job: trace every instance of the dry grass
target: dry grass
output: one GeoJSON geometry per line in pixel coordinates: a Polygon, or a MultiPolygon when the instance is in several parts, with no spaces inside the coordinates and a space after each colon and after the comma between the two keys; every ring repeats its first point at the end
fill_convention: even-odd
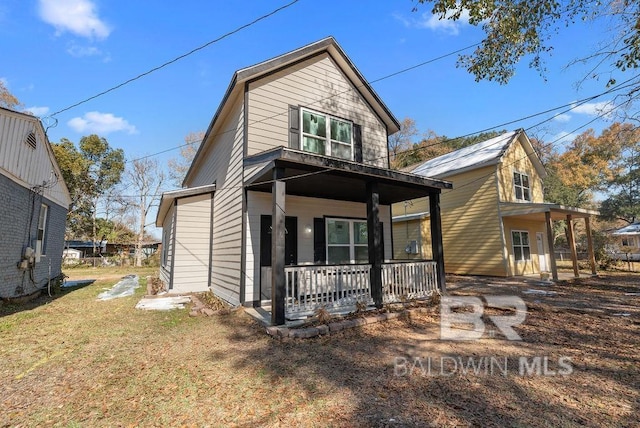
{"type": "MultiPolygon", "coordinates": [[[[136,296],[108,301],[95,301],[98,294],[114,280],[100,282],[19,308],[0,305],[0,382],[3,392],[0,396],[0,426],[494,426],[637,426],[640,409],[640,357],[637,351],[640,337],[637,311],[628,317],[613,316],[610,312],[585,313],[575,309],[564,310],[545,300],[528,300],[529,315],[518,331],[525,340],[516,342],[488,338],[474,342],[447,342],[439,340],[438,312],[416,314],[409,319],[379,323],[318,339],[282,342],[268,338],[262,329],[240,311],[209,317],[188,317],[188,310],[165,312],[136,311],[133,307],[145,289],[143,283],[136,296]],[[510,364],[508,375],[475,374],[429,375],[416,370],[402,377],[394,374],[395,358],[466,357],[505,356],[510,364]],[[570,357],[575,371],[569,376],[518,376],[517,356],[544,356],[556,361],[559,356],[570,357]]],[[[614,302],[626,293],[640,292],[640,276],[618,275],[553,287],[569,302],[592,292],[595,301],[614,302]]],[[[471,293],[469,288],[461,288],[459,293],[471,293]]],[[[102,272],[120,277],[123,273],[102,272]]]]}

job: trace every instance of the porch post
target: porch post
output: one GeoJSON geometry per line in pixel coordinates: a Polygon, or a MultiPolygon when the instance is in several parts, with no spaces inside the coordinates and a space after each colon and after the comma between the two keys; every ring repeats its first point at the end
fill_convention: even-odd
{"type": "Polygon", "coordinates": [[[591,269],[593,275],[597,275],[596,266],[594,248],[590,223],[590,217],[586,216],[584,220],[585,222],[585,226],[587,238],[588,255],[591,269]]]}
{"type": "Polygon", "coordinates": [[[545,220],[547,236],[548,245],[550,254],[550,264],[552,275],[553,280],[558,281],[558,274],[554,248],[553,223],[551,218],[551,214],[548,210],[545,214],[545,220]]]}
{"type": "Polygon", "coordinates": [[[370,288],[372,298],[376,307],[381,309],[383,302],[382,277],[382,263],[383,259],[382,248],[382,240],[379,217],[379,194],[378,183],[369,181],[366,185],[367,201],[368,258],[371,265],[370,278],[370,288]]]}
{"type": "Polygon", "coordinates": [[[273,171],[272,196],[272,214],[271,255],[272,281],[271,296],[272,303],[271,325],[281,325],[285,323],[285,274],[284,270],[285,262],[285,204],[286,184],[282,179],[284,176],[284,168],[276,167],[273,171]]]}
{"type": "Polygon", "coordinates": [[[446,291],[444,258],[443,243],[441,224],[440,195],[440,191],[429,193],[429,208],[431,232],[432,250],[433,257],[436,262],[438,287],[442,293],[446,291]]]}
{"type": "Polygon", "coordinates": [[[571,252],[574,275],[576,278],[579,277],[579,271],[578,266],[577,253],[574,236],[572,222],[572,215],[568,214],[566,218],[567,226],[567,236],[571,252]]]}

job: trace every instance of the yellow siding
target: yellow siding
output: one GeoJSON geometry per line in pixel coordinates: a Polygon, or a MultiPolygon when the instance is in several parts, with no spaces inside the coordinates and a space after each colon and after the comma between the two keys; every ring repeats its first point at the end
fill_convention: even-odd
{"type": "Polygon", "coordinates": [[[507,276],[504,260],[500,220],[498,210],[498,198],[495,174],[495,167],[490,166],[446,178],[453,182],[453,190],[445,191],[441,194],[441,203],[443,242],[445,259],[445,270],[450,273],[507,276]]]}
{"type": "Polygon", "coordinates": [[[428,219],[424,221],[417,219],[406,222],[402,221],[393,223],[393,257],[398,260],[413,259],[432,259],[431,241],[430,232],[430,224],[428,219]],[[419,254],[408,254],[405,247],[414,239],[418,244],[419,254]]]}
{"type": "Polygon", "coordinates": [[[519,202],[515,197],[515,191],[513,177],[514,171],[528,175],[531,192],[531,202],[536,203],[540,203],[544,202],[543,187],[542,180],[531,161],[519,139],[508,148],[508,151],[504,154],[502,162],[499,166],[497,175],[500,189],[500,200],[503,202],[519,202]]]}
{"type": "Polygon", "coordinates": [[[311,58],[249,84],[248,105],[248,141],[247,154],[252,155],[279,146],[288,146],[288,117],[289,105],[301,106],[349,120],[362,126],[363,154],[364,163],[387,167],[387,139],[386,128],[349,80],[340,70],[327,53],[311,58]]]}
{"type": "Polygon", "coordinates": [[[504,218],[504,228],[505,232],[506,246],[508,253],[508,258],[509,268],[511,275],[521,275],[538,273],[541,272],[538,248],[536,238],[536,233],[542,233],[543,239],[543,251],[542,256],[546,258],[547,272],[549,269],[549,259],[546,255],[549,251],[546,236],[546,231],[544,222],[522,220],[511,218],[504,218]],[[512,231],[527,231],[529,234],[531,256],[529,261],[523,261],[515,262],[512,240],[512,231]]]}
{"type": "Polygon", "coordinates": [[[429,211],[429,205],[428,198],[427,197],[423,198],[415,199],[409,201],[392,204],[392,217],[401,216],[406,214],[408,215],[420,213],[425,213],[429,211]]]}

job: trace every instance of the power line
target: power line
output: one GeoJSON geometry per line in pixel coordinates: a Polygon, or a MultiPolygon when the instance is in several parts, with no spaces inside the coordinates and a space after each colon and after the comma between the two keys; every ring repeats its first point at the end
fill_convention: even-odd
{"type": "Polygon", "coordinates": [[[57,115],[111,92],[163,68],[168,66],[197,52],[228,37],[254,25],[261,21],[266,19],[292,6],[300,0],[294,0],[278,8],[277,8],[270,12],[257,18],[252,21],[224,34],[219,37],[193,49],[190,51],[138,75],[110,88],[76,103],[55,112],[48,116],[52,118],[57,115]]]}

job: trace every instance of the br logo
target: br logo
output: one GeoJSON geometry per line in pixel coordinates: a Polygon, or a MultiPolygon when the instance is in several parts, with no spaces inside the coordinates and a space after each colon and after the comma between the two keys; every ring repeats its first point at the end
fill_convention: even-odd
{"type": "Polygon", "coordinates": [[[488,315],[489,319],[508,340],[517,341],[523,340],[512,327],[520,325],[525,320],[527,312],[526,303],[518,296],[484,296],[485,304],[481,298],[472,296],[442,296],[440,310],[441,318],[440,325],[441,339],[446,340],[467,341],[480,339],[485,331],[485,324],[482,318],[485,307],[489,307],[510,310],[514,313],[507,315],[488,315]]]}

